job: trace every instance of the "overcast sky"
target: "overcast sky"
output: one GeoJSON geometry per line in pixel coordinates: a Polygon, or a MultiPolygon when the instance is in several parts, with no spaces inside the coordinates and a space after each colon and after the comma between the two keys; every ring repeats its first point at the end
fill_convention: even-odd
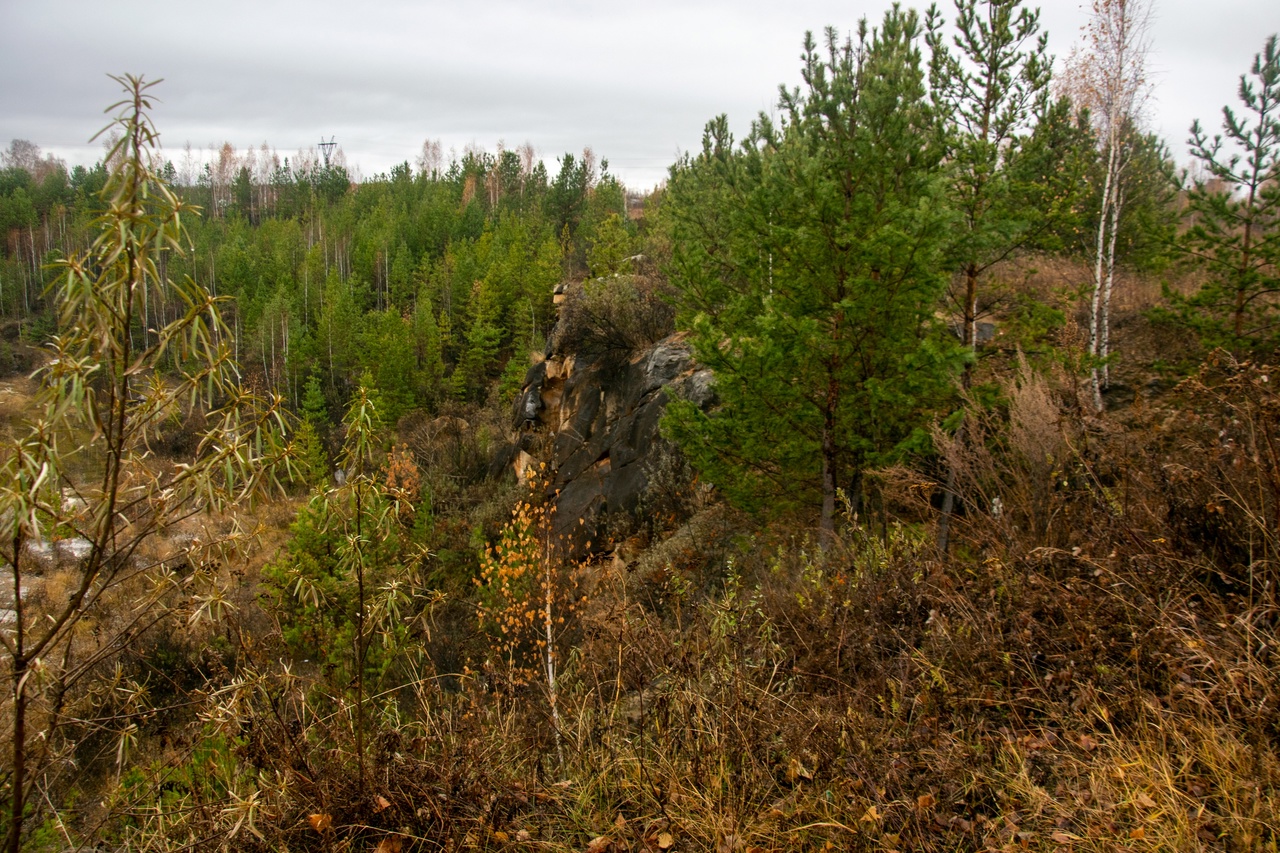
{"type": "MultiPolygon", "coordinates": [[[[489,149],[531,142],[554,172],[556,156],[591,146],[629,186],[645,190],[661,180],[679,152],[698,148],[704,123],[723,112],[740,135],[757,113],[775,106],[778,83],[797,84],[802,34],[831,25],[849,32],[861,16],[878,21],[889,0],[679,0],[616,3],[575,0],[490,0],[473,3],[398,0],[281,2],[232,0],[196,3],[185,0],[0,0],[0,148],[14,138],[27,139],[74,165],[96,162],[102,150],[86,141],[106,122],[101,110],[119,95],[107,72],[163,77],[155,120],[176,163],[185,142],[202,149],[228,141],[240,149],[268,142],[283,157],[333,136],[359,174],[368,177],[418,155],[424,138],[440,139],[446,152],[474,143],[489,149]]],[[[1150,65],[1156,86],[1150,122],[1183,160],[1188,126],[1196,116],[1216,131],[1223,104],[1235,104],[1237,83],[1268,35],[1280,29],[1280,2],[1272,0],[1155,0],[1150,65]]],[[[1062,58],[1078,40],[1086,15],[1079,0],[1046,0],[1041,16],[1053,52],[1062,58]]]]}

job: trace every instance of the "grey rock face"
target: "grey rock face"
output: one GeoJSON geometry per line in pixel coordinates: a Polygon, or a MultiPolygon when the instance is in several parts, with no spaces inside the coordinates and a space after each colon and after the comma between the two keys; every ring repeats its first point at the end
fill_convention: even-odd
{"type": "MultiPolygon", "coordinates": [[[[648,485],[647,467],[663,448],[659,425],[669,399],[682,396],[707,409],[716,402],[711,371],[697,367],[688,344],[677,334],[667,338],[631,359],[622,371],[577,361],[571,356],[553,356],[530,370],[513,410],[513,426],[520,434],[538,430],[551,434],[551,459],[545,460],[556,470],[557,526],[576,551],[585,551],[587,541],[597,544],[597,525],[603,513],[635,512],[648,485]]],[[[522,444],[519,433],[512,442],[513,448],[522,444]]]]}
{"type": "Polygon", "coordinates": [[[536,421],[539,413],[543,406],[541,398],[541,391],[547,375],[547,363],[543,361],[532,366],[526,375],[522,391],[516,400],[512,428],[518,430],[527,423],[536,421]]]}

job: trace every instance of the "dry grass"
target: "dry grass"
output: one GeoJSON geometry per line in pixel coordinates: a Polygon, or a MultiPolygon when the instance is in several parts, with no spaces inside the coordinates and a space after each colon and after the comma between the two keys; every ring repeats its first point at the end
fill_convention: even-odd
{"type": "Polygon", "coordinates": [[[1102,418],[1083,417],[1070,376],[1016,364],[1007,372],[999,408],[975,411],[966,441],[938,440],[964,497],[949,556],[936,554],[928,478],[906,468],[876,474],[886,514],[846,520],[837,545],[823,552],[788,525],[766,527],[700,498],[623,540],[615,557],[595,567],[559,682],[562,761],[544,689],[514,686],[479,668],[489,641],[456,612],[398,664],[417,675],[375,700],[366,786],[355,784],[354,707],[323,674],[303,667],[281,670],[279,637],[261,635],[206,671],[193,716],[156,730],[134,779],[118,788],[111,838],[134,849],[417,850],[716,851],[1275,851],[1280,843],[1280,613],[1277,508],[1280,491],[1273,370],[1222,360],[1179,388],[1177,400],[1102,418]],[[441,646],[464,649],[474,669],[443,670],[430,663],[441,646]]]}

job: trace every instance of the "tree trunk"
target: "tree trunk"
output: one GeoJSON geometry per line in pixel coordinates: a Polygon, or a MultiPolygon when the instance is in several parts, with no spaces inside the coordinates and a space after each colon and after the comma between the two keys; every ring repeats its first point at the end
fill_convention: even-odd
{"type": "MultiPolygon", "coordinates": [[[[957,474],[955,464],[947,463],[947,478],[944,486],[943,501],[937,536],[937,548],[940,556],[944,557],[948,554],[949,542],[950,522],[953,516],[958,497],[956,492],[957,486],[957,474]]],[[[956,433],[955,440],[959,446],[963,446],[966,433],[966,425],[963,420],[956,433]]]]}
{"type": "Polygon", "coordinates": [[[11,794],[9,827],[6,842],[6,853],[20,853],[23,819],[25,810],[26,762],[25,748],[26,702],[26,679],[28,668],[25,645],[24,616],[22,602],[20,555],[23,544],[23,536],[15,535],[12,540],[12,573],[14,584],[14,610],[15,616],[12,658],[13,699],[14,703],[12,732],[13,736],[10,790],[11,794]]]}
{"type": "MultiPolygon", "coordinates": [[[[1251,244],[1253,220],[1252,216],[1246,223],[1242,241],[1241,254],[1241,262],[1238,276],[1233,313],[1233,329],[1237,344],[1243,336],[1245,307],[1247,303],[1248,270],[1251,262],[1251,244]]],[[[1257,177],[1255,169],[1255,185],[1250,190],[1248,210],[1252,210],[1255,204],[1257,177]]]]}
{"type": "MultiPolygon", "coordinates": [[[[970,264],[965,268],[966,286],[964,313],[964,328],[962,334],[962,343],[976,355],[977,334],[976,329],[976,301],[979,270],[976,264],[970,264]]],[[[949,530],[957,499],[956,488],[957,475],[953,466],[948,465],[947,476],[943,491],[943,501],[937,534],[937,547],[941,556],[945,557],[949,547],[949,530]]],[[[967,391],[972,385],[974,362],[970,361],[964,367],[961,378],[962,388],[967,391]]],[[[956,442],[963,444],[965,436],[965,427],[963,421],[956,434],[956,442]]]]}
{"type": "Polygon", "coordinates": [[[1119,220],[1124,202],[1124,190],[1117,186],[1110,212],[1110,231],[1107,252],[1105,281],[1103,291],[1101,312],[1099,320],[1099,357],[1102,361],[1101,372],[1101,388],[1109,387],[1109,367],[1106,363],[1109,353],[1110,311],[1116,264],[1116,249],[1119,220]]]}
{"type": "MultiPolygon", "coordinates": [[[[977,335],[976,329],[977,309],[976,305],[977,295],[977,286],[979,270],[976,264],[970,264],[965,268],[966,282],[966,289],[964,309],[964,327],[962,333],[962,340],[964,345],[976,353],[977,335]]],[[[970,369],[967,365],[965,373],[967,383],[970,369]]]]}
{"type": "MultiPolygon", "coordinates": [[[[358,797],[363,800],[365,789],[365,757],[364,742],[365,716],[364,711],[365,617],[364,556],[358,549],[355,562],[358,590],[356,629],[356,746],[358,774],[358,797]]],[[[355,484],[356,512],[356,542],[354,548],[362,549],[362,524],[361,487],[363,483],[363,472],[355,484]]]]}
{"type": "Polygon", "coordinates": [[[561,732],[562,724],[558,706],[558,691],[557,672],[554,643],[554,614],[553,610],[554,570],[550,540],[550,529],[543,529],[542,561],[544,572],[544,611],[543,616],[545,637],[544,664],[548,688],[548,697],[559,766],[563,771],[564,763],[564,755],[561,732]]]}
{"type": "Polygon", "coordinates": [[[829,381],[822,433],[822,504],[819,533],[821,545],[824,549],[830,547],[834,542],[834,520],[837,479],[835,428],[835,404],[838,398],[838,385],[834,378],[829,381]]]}
{"type": "Polygon", "coordinates": [[[14,701],[14,712],[12,753],[10,821],[7,843],[7,853],[20,853],[23,821],[25,806],[25,738],[26,688],[27,662],[20,654],[13,659],[14,701]]]}
{"type": "Polygon", "coordinates": [[[1104,261],[1106,256],[1107,228],[1110,219],[1116,174],[1117,153],[1115,139],[1108,140],[1107,166],[1098,221],[1095,248],[1094,283],[1090,314],[1089,356],[1096,362],[1091,367],[1091,387],[1093,404],[1096,411],[1102,412],[1101,379],[1096,360],[1099,356],[1102,295],[1104,284],[1104,261]]]}

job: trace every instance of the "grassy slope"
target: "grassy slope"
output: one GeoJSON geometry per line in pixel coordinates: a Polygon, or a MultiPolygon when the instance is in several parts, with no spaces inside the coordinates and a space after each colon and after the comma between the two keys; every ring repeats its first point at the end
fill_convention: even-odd
{"type": "MultiPolygon", "coordinates": [[[[353,713],[341,687],[312,665],[284,671],[270,604],[243,597],[225,629],[253,628],[226,672],[209,667],[203,718],[156,732],[118,796],[112,836],[138,849],[193,843],[193,849],[400,850],[462,849],[779,851],[786,850],[1275,850],[1280,840],[1280,726],[1276,622],[1280,607],[1280,402],[1272,370],[1221,361],[1176,388],[1151,367],[1167,357],[1168,335],[1141,318],[1141,303],[1119,311],[1116,407],[1100,418],[1084,410],[1075,384],[1060,367],[1021,368],[1013,350],[983,366],[1005,402],[973,425],[968,444],[943,446],[970,500],[956,521],[949,555],[935,551],[931,485],[910,467],[878,474],[870,514],[846,520],[837,546],[821,554],[800,518],[765,522],[738,516],[672,466],[660,480],[642,525],[621,531],[613,558],[579,569],[585,597],[564,637],[559,685],[560,749],[552,729],[545,684],[536,677],[519,687],[500,664],[485,664],[488,639],[476,631],[460,585],[424,612],[432,629],[399,655],[417,661],[416,678],[382,695],[367,738],[367,784],[355,782],[353,713]],[[124,813],[134,798],[160,809],[124,813]]],[[[474,494],[442,514],[433,547],[465,572],[468,530],[502,517],[474,494]]],[[[1071,271],[1035,273],[1047,299],[1071,271]]],[[[1070,324],[1049,342],[1071,342],[1070,324]]]]}

